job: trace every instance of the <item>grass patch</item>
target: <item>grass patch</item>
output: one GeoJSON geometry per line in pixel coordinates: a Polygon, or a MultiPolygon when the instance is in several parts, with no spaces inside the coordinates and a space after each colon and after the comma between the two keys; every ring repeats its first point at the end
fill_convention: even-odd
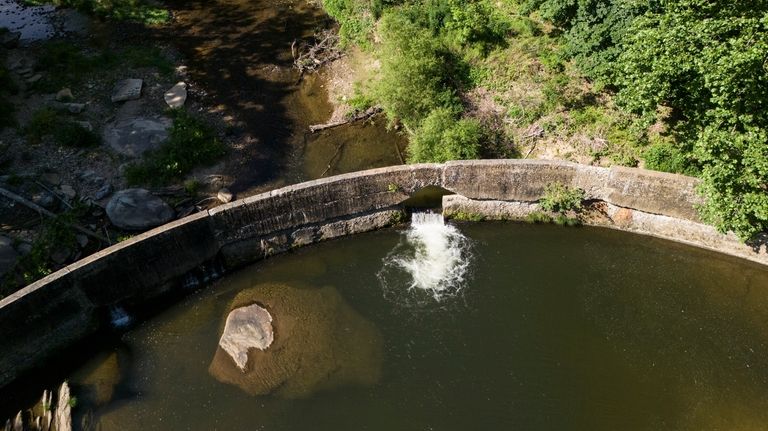
{"type": "Polygon", "coordinates": [[[552,221],[552,217],[544,212],[538,211],[533,211],[526,216],[526,221],[534,224],[551,223],[552,221]]]}
{"type": "Polygon", "coordinates": [[[5,50],[0,50],[0,128],[16,126],[15,112],[15,108],[9,99],[9,95],[17,94],[18,88],[16,84],[11,77],[10,73],[5,66],[6,55],[5,50]]]}
{"type": "Polygon", "coordinates": [[[155,68],[161,73],[168,76],[174,72],[174,65],[162,52],[159,48],[153,47],[127,47],[123,51],[120,56],[125,59],[127,63],[134,67],[151,67],[155,68]]]}
{"type": "Polygon", "coordinates": [[[52,4],[56,6],[74,8],[85,13],[119,21],[128,21],[141,23],[147,25],[160,25],[166,23],[170,20],[170,14],[167,9],[155,6],[143,1],[131,0],[24,0],[27,5],[35,5],[52,4]]]}
{"type": "Polygon", "coordinates": [[[19,259],[14,270],[5,275],[0,283],[0,298],[14,292],[24,286],[32,283],[50,274],[53,270],[54,266],[50,258],[51,254],[56,250],[63,248],[73,249],[76,245],[75,235],[69,225],[74,218],[74,214],[63,214],[54,218],[45,220],[40,236],[33,242],[30,252],[19,259]]]}
{"type": "Polygon", "coordinates": [[[578,188],[572,188],[559,182],[555,182],[547,185],[544,191],[544,195],[540,201],[540,205],[544,210],[556,213],[563,214],[567,212],[573,212],[578,213],[583,209],[582,202],[586,193],[578,188]]]}
{"type": "Polygon", "coordinates": [[[477,213],[471,212],[458,211],[449,215],[450,218],[457,221],[462,221],[479,222],[485,220],[485,216],[481,214],[477,213]]]}
{"type": "Polygon", "coordinates": [[[145,154],[143,161],[129,165],[125,172],[126,180],[133,185],[160,185],[167,184],[180,179],[194,168],[211,163],[225,154],[227,148],[215,135],[214,131],[201,120],[182,110],[175,110],[170,112],[174,120],[167,142],[157,150],[145,154]]]}
{"type": "MultiPolygon", "coordinates": [[[[72,43],[64,41],[52,41],[45,44],[42,48],[37,66],[38,71],[44,72],[42,79],[34,84],[33,88],[37,91],[51,93],[56,92],[65,87],[77,87],[87,76],[122,67],[137,68],[141,67],[154,68],[163,75],[171,75],[174,71],[174,63],[165,56],[158,47],[128,46],[116,51],[105,49],[99,49],[89,53],[84,49],[72,43]]],[[[0,72],[0,82],[3,76],[0,72]]]]}
{"type": "Polygon", "coordinates": [[[29,123],[25,128],[25,133],[29,141],[34,144],[39,144],[45,136],[51,135],[58,144],[68,147],[86,148],[96,146],[100,144],[101,140],[97,134],[68,118],[64,115],[50,108],[44,108],[34,113],[29,123]]]}

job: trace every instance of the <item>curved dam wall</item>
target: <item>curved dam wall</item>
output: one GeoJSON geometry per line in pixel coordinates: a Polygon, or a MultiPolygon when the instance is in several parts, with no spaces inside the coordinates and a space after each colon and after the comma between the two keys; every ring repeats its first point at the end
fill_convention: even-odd
{"type": "Polygon", "coordinates": [[[139,306],[169,293],[182,292],[189,286],[190,275],[207,265],[232,269],[296,247],[346,235],[373,230],[392,224],[402,212],[401,203],[417,191],[427,186],[439,186],[456,194],[444,197],[444,211],[448,214],[461,211],[480,214],[488,218],[519,219],[534,210],[547,185],[556,181],[584,189],[588,198],[605,204],[605,216],[594,224],[663,237],[768,264],[767,251],[744,246],[733,235],[722,235],[699,221],[694,207],[700,202],[695,190],[698,180],[688,177],[627,168],[601,168],[554,161],[488,160],[400,166],[352,173],[290,186],[237,201],[181,219],[137,236],[94,254],[24,288],[0,301],[0,387],[53,358],[56,353],[108,326],[110,309],[115,306],[139,306]]]}

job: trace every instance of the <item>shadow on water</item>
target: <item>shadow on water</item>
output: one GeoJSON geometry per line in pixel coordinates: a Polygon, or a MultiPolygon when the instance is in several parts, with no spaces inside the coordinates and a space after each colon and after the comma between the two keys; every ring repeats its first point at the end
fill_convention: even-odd
{"type": "Polygon", "coordinates": [[[293,131],[300,126],[293,95],[301,84],[297,85],[298,75],[293,71],[290,47],[293,39],[311,35],[316,28],[326,24],[322,16],[308,7],[293,6],[289,3],[262,1],[249,2],[240,0],[226,1],[206,1],[177,2],[173,4],[177,21],[170,29],[172,41],[189,61],[189,72],[194,81],[202,83],[213,101],[225,109],[237,112],[240,122],[235,128],[246,144],[237,149],[236,183],[232,187],[235,192],[243,191],[247,186],[275,180],[287,162],[292,147],[285,144],[294,139],[293,131]]]}
{"type": "MultiPolygon", "coordinates": [[[[273,187],[320,177],[323,170],[308,168],[303,160],[307,143],[315,138],[309,135],[308,125],[327,121],[332,111],[323,79],[316,75],[300,76],[294,68],[291,47],[294,40],[309,39],[317,30],[330,27],[334,23],[323,11],[302,1],[270,0],[256,0],[182,1],[171,2],[176,20],[165,36],[188,59],[188,71],[193,81],[200,83],[218,109],[234,113],[237,121],[232,131],[239,139],[234,154],[227,163],[227,171],[236,179],[231,190],[243,194],[255,188],[273,187]]],[[[402,138],[394,134],[384,132],[381,124],[354,134],[363,141],[369,135],[378,147],[389,148],[389,156],[373,160],[362,158],[342,170],[347,171],[401,163],[393,145],[377,141],[395,139],[399,146],[402,138]]],[[[342,126],[333,133],[344,140],[351,132],[342,126]]],[[[321,151],[317,155],[325,160],[310,165],[329,163],[330,157],[321,151]]]]}

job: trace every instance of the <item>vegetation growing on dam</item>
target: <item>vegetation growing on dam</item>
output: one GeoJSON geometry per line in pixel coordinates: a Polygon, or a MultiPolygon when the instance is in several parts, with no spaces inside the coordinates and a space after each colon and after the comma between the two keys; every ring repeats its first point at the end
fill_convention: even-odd
{"type": "Polygon", "coordinates": [[[685,0],[527,0],[413,0],[324,0],[325,9],[341,24],[340,33],[347,44],[358,44],[382,61],[379,76],[361,86],[364,100],[383,106],[391,122],[401,124],[411,136],[410,161],[422,161],[531,152],[538,141],[555,148],[567,142],[581,142],[595,162],[620,164],[699,176],[704,181],[701,190],[708,199],[701,215],[722,230],[732,230],[745,240],[768,229],[768,62],[768,1],[744,2],[685,0]]]}

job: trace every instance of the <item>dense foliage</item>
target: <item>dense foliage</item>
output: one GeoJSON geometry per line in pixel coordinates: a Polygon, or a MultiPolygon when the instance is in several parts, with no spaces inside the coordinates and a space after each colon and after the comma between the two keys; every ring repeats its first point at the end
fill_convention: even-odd
{"type": "Polygon", "coordinates": [[[702,208],[702,215],[722,230],[733,230],[745,240],[768,228],[768,65],[768,1],[736,2],[725,0],[643,0],[545,0],[533,5],[545,16],[566,30],[566,52],[582,66],[584,72],[594,79],[617,90],[617,101],[628,110],[638,113],[650,123],[655,120],[660,106],[670,109],[670,115],[662,120],[670,125],[676,144],[658,145],[648,149],[649,167],[685,173],[700,171],[707,203],[702,208]]]}
{"type": "Polygon", "coordinates": [[[597,158],[607,147],[614,162],[633,165],[641,157],[647,168],[700,176],[706,202],[701,209],[702,217],[724,231],[731,230],[747,241],[768,228],[768,1],[694,0],[502,0],[412,0],[408,1],[324,0],[328,10],[342,25],[342,35],[371,47],[374,32],[381,43],[373,45],[383,67],[372,98],[383,107],[393,122],[401,122],[411,135],[411,161],[437,161],[449,157],[473,157],[483,153],[483,126],[467,119],[464,95],[479,80],[500,95],[525,94],[506,114],[514,121],[531,124],[541,120],[546,131],[569,127],[584,130],[597,129],[606,145],[595,145],[597,158]],[[574,77],[566,69],[575,66],[594,89],[607,93],[621,114],[596,104],[594,94],[574,92],[574,77]],[[524,73],[514,62],[531,51],[544,67],[538,78],[520,81],[524,73]],[[540,17],[556,29],[545,35],[530,25],[527,16],[540,17]],[[518,38],[526,39],[523,48],[509,53],[503,49],[518,38]],[[556,40],[561,48],[549,51],[547,41],[556,40]],[[559,110],[569,110],[568,116],[551,116],[559,110]],[[530,87],[541,85],[541,97],[530,87]]]}
{"type": "Polygon", "coordinates": [[[450,160],[469,159],[475,159],[479,157],[479,153],[482,143],[483,131],[479,122],[473,119],[465,119],[455,120],[455,114],[448,109],[442,108],[432,111],[420,127],[419,132],[410,143],[408,160],[413,163],[424,162],[445,162],[450,160]]]}

